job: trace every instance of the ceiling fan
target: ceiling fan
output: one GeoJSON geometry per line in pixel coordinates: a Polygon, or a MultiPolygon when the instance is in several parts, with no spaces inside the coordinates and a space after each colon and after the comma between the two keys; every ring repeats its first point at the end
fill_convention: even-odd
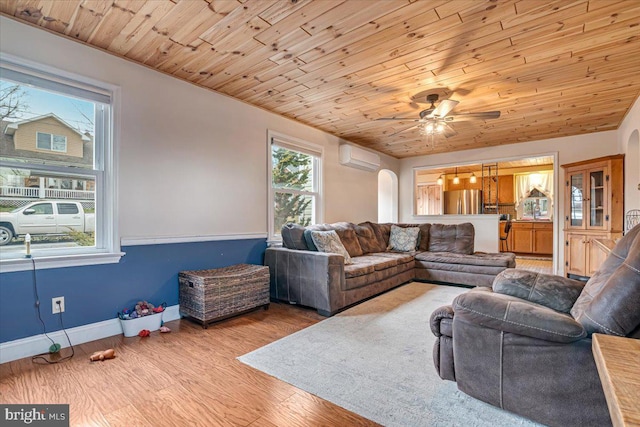
{"type": "Polygon", "coordinates": [[[491,119],[495,119],[500,117],[500,111],[494,111],[470,113],[449,114],[456,106],[460,102],[448,99],[442,100],[436,107],[435,103],[439,100],[439,94],[428,94],[426,100],[431,104],[429,108],[421,111],[418,118],[391,117],[375,119],[379,121],[411,121],[419,123],[388,136],[393,136],[398,134],[419,127],[421,134],[430,135],[441,133],[447,138],[457,135],[457,132],[447,124],[456,121],[486,120],[491,119]]]}

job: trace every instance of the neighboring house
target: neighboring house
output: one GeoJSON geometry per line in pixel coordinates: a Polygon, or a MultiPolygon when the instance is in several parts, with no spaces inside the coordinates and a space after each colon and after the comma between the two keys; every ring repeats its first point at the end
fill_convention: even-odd
{"type": "MultiPolygon", "coordinates": [[[[35,159],[41,160],[50,165],[71,166],[82,168],[91,168],[93,164],[93,140],[91,136],[80,132],[51,112],[50,114],[16,122],[0,121],[0,157],[8,160],[35,159]]],[[[35,198],[49,198],[94,199],[95,182],[67,177],[53,177],[49,174],[45,175],[32,171],[26,175],[6,171],[0,174],[0,204],[15,205],[6,199],[28,201],[35,198]]]]}

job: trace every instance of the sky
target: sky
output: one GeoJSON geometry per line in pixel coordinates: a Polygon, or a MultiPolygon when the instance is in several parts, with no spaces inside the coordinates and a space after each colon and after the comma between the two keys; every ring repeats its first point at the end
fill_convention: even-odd
{"type": "MultiPolygon", "coordinates": [[[[94,103],[30,87],[21,84],[23,95],[22,100],[25,106],[18,111],[16,120],[22,120],[53,113],[70,125],[81,132],[89,131],[93,135],[94,103]]],[[[0,87],[4,89],[8,86],[12,86],[15,84],[4,80],[0,80],[0,87]]]]}

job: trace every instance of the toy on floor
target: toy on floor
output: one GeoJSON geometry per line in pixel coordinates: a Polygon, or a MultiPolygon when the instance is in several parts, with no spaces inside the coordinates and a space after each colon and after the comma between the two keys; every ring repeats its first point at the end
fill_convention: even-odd
{"type": "Polygon", "coordinates": [[[143,329],[137,334],[141,337],[146,337],[150,336],[150,331],[146,329],[143,329]]]}
{"type": "Polygon", "coordinates": [[[171,329],[165,326],[161,326],[159,329],[160,332],[162,333],[166,333],[171,332],[171,329]]]}
{"type": "Polygon", "coordinates": [[[113,349],[106,349],[108,350],[94,352],[90,357],[90,361],[102,361],[115,358],[115,350],[113,349]]]}

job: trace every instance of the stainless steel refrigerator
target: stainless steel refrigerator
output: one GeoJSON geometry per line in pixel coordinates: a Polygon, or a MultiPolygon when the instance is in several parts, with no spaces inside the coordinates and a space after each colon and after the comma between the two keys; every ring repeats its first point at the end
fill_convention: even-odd
{"type": "Polygon", "coordinates": [[[444,191],[443,197],[444,199],[444,214],[482,214],[482,190],[452,190],[450,191],[444,191]]]}

